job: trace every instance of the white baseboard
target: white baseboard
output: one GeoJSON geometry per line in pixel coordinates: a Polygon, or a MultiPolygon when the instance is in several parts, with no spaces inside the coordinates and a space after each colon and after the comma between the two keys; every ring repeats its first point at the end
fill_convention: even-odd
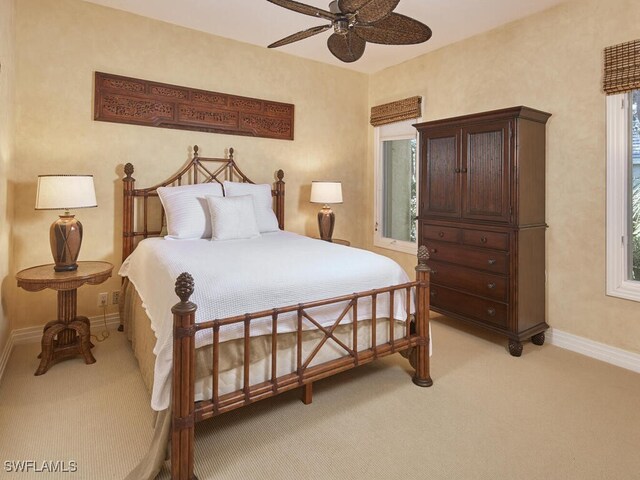
{"type": "Polygon", "coordinates": [[[635,372],[640,373],[640,354],[631,352],[582,337],[551,328],[547,332],[546,336],[547,340],[550,344],[606,362],[635,372]]]}
{"type": "Polygon", "coordinates": [[[10,332],[3,350],[2,351],[0,357],[0,382],[1,382],[4,372],[14,346],[13,339],[13,332],[10,332]]]}
{"type": "MultiPolygon", "coordinates": [[[[43,326],[28,327],[11,331],[5,346],[0,356],[0,381],[1,381],[7,364],[14,346],[23,344],[38,343],[42,340],[43,326]]],[[[95,332],[101,331],[101,327],[104,327],[104,316],[89,317],[92,330],[95,332]]],[[[116,327],[120,325],[119,315],[116,313],[106,315],[106,323],[108,328],[116,327]]]]}

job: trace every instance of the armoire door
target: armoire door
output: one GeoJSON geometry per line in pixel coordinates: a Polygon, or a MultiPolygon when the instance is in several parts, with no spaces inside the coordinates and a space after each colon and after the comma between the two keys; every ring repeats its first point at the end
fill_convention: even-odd
{"type": "Polygon", "coordinates": [[[491,221],[508,223],[510,219],[510,152],[511,146],[510,121],[473,125],[463,129],[463,153],[461,165],[462,173],[462,217],[466,219],[491,221]]]}
{"type": "Polygon", "coordinates": [[[459,218],[461,214],[461,204],[460,129],[456,128],[450,128],[426,132],[421,139],[422,147],[421,164],[421,189],[420,193],[421,203],[421,209],[420,216],[452,217],[459,218]]]}

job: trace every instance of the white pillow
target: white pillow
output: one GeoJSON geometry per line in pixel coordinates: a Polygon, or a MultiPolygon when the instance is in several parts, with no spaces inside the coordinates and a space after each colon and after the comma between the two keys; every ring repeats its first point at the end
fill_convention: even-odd
{"type": "Polygon", "coordinates": [[[212,240],[224,240],[243,239],[256,237],[260,235],[255,216],[253,199],[249,194],[244,196],[224,197],[210,196],[206,197],[208,204],[211,217],[212,231],[212,240]]]}
{"type": "Polygon", "coordinates": [[[225,181],[224,186],[225,197],[230,197],[244,195],[251,195],[253,198],[256,219],[260,233],[279,231],[278,221],[272,207],[273,202],[271,186],[267,184],[256,184],[233,182],[225,181]]]}
{"type": "Polygon", "coordinates": [[[199,184],[170,187],[159,187],[157,191],[165,212],[167,221],[167,238],[178,239],[201,238],[211,238],[211,221],[205,196],[223,196],[223,191],[220,184],[216,183],[199,184]]]}

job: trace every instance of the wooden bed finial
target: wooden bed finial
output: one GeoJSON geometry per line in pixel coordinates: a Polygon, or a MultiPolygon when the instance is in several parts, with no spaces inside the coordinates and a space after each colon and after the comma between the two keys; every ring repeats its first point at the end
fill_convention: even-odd
{"type": "Polygon", "coordinates": [[[229,149],[229,158],[230,162],[233,162],[235,160],[233,159],[234,153],[234,149],[235,148],[231,147],[229,149]]]}
{"type": "Polygon", "coordinates": [[[180,299],[182,303],[187,303],[194,290],[194,282],[193,278],[189,273],[183,272],[178,277],[175,284],[175,293],[180,299]]]}
{"type": "Polygon", "coordinates": [[[199,148],[198,145],[194,145],[193,150],[194,153],[193,154],[194,157],[198,157],[199,148]]]}
{"type": "Polygon", "coordinates": [[[131,178],[131,177],[134,172],[134,168],[132,164],[130,163],[126,163],[124,167],[124,172],[126,176],[126,178],[131,178]]]}
{"type": "Polygon", "coordinates": [[[418,267],[424,267],[428,268],[427,265],[427,261],[428,261],[430,257],[427,246],[421,245],[418,249],[417,255],[418,261],[418,267]]]}
{"type": "Polygon", "coordinates": [[[281,169],[280,168],[277,172],[277,177],[279,181],[282,181],[284,177],[284,171],[281,169]]]}

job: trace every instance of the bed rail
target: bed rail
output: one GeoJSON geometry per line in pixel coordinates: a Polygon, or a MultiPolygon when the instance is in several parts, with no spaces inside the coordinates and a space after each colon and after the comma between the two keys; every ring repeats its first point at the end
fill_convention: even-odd
{"type": "Polygon", "coordinates": [[[432,385],[429,364],[429,320],[430,270],[427,263],[429,256],[426,246],[420,246],[418,252],[418,264],[416,268],[416,281],[339,297],[199,323],[195,323],[196,305],[189,300],[194,290],[194,279],[187,273],[183,273],[177,278],[175,290],[180,300],[172,309],[174,320],[173,349],[173,410],[171,452],[172,479],[177,480],[193,480],[194,426],[197,422],[295,388],[304,387],[303,402],[311,403],[313,381],[371,362],[377,358],[398,352],[409,358],[415,370],[413,381],[417,386],[428,387],[432,385]],[[244,323],[244,377],[242,389],[222,396],[218,395],[220,330],[223,326],[244,323]],[[271,318],[271,379],[263,383],[251,385],[250,374],[250,331],[253,320],[271,318]],[[213,394],[210,400],[194,402],[195,364],[195,333],[208,329],[213,331],[213,394]],[[277,343],[278,321],[282,314],[297,312],[296,372],[277,377],[277,343]],[[372,331],[371,348],[358,351],[357,309],[359,299],[370,298],[372,306],[372,331]],[[377,299],[386,294],[390,295],[389,310],[389,342],[377,346],[375,324],[386,312],[377,312],[377,299]],[[331,327],[325,327],[315,320],[309,310],[316,307],[346,303],[346,305],[331,327]],[[303,323],[305,319],[325,335],[306,359],[302,353],[302,341],[303,323]],[[333,340],[347,353],[343,357],[310,367],[313,359],[329,339],[333,340]],[[402,338],[394,338],[394,299],[397,294],[406,296],[405,329],[402,338]],[[334,331],[349,312],[353,315],[351,348],[334,336],[334,331]],[[415,313],[412,318],[410,311],[410,296],[415,291],[415,313]]]}

